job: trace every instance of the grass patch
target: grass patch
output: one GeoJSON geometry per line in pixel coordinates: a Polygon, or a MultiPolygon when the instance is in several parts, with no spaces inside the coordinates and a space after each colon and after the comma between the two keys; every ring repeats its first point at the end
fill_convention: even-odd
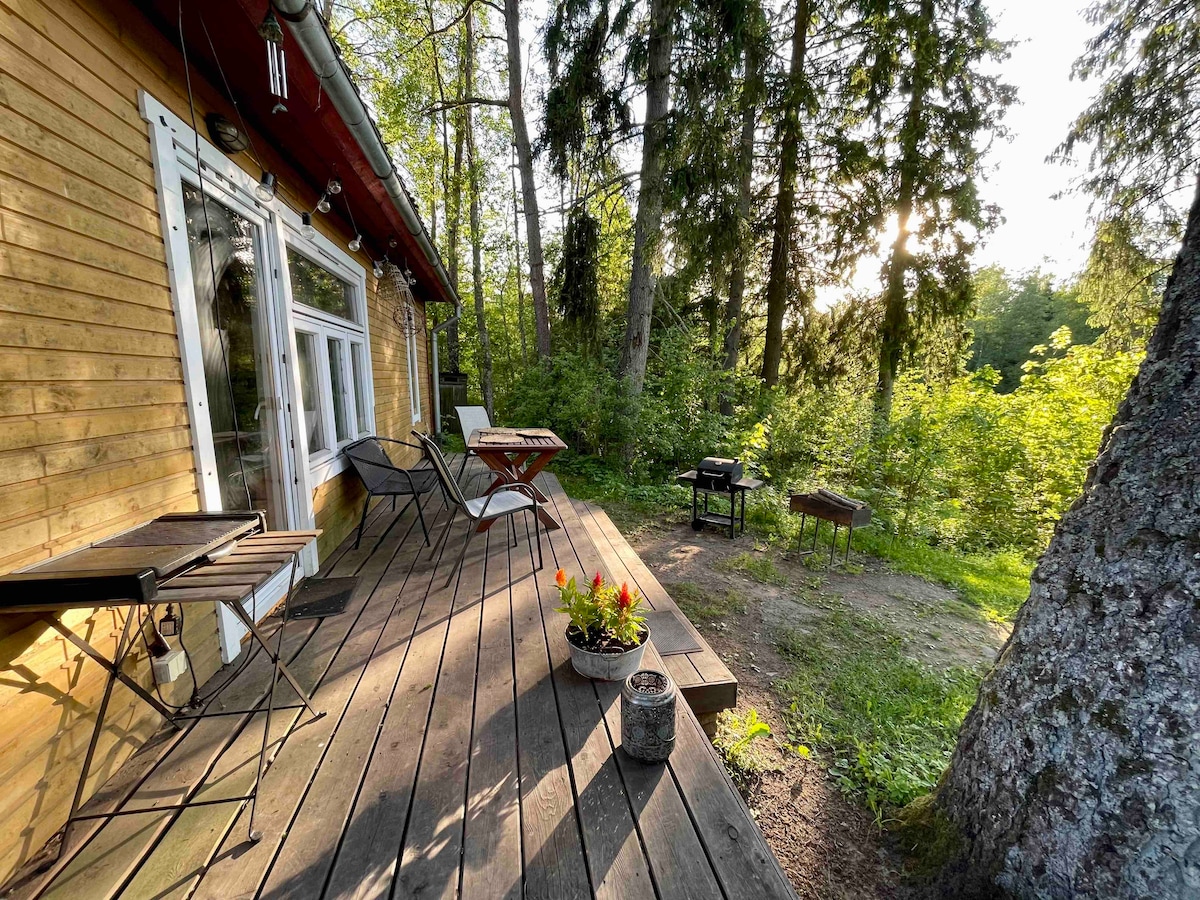
{"type": "Polygon", "coordinates": [[[667,592],[692,622],[722,619],[734,614],[743,615],[747,608],[745,598],[734,589],[707,589],[693,582],[683,581],[666,586],[667,592]]]}
{"type": "Polygon", "coordinates": [[[895,539],[873,528],[856,537],[856,544],[864,550],[887,560],[896,571],[915,575],[945,584],[957,590],[964,601],[982,611],[987,619],[999,622],[1010,622],[1029,594],[1032,565],[1019,554],[1011,551],[984,555],[963,553],[895,539]]]}
{"type": "Polygon", "coordinates": [[[843,607],[828,613],[815,622],[809,633],[794,631],[780,637],[779,652],[792,663],[792,671],[774,687],[786,704],[789,739],[810,746],[823,759],[842,791],[862,798],[880,821],[890,809],[901,807],[933,789],[948,762],[962,721],[975,699],[982,673],[965,668],[931,669],[905,656],[903,636],[876,620],[843,607]]]}
{"type": "Polygon", "coordinates": [[[717,716],[718,728],[713,743],[725,762],[726,767],[735,782],[744,788],[751,784],[761,774],[778,768],[778,763],[768,757],[765,746],[771,736],[770,726],[760,719],[756,709],[751,708],[741,717],[733,710],[724,710],[717,716]]]}
{"type": "Polygon", "coordinates": [[[738,554],[724,558],[715,563],[715,568],[725,571],[739,573],[744,575],[760,583],[781,586],[787,584],[787,577],[779,571],[771,557],[745,551],[738,554]]]}
{"type": "Polygon", "coordinates": [[[569,497],[601,505],[619,531],[628,536],[632,535],[652,524],[688,522],[690,518],[690,492],[674,485],[631,485],[626,481],[607,477],[597,478],[593,474],[583,475],[556,467],[555,472],[569,497]]]}

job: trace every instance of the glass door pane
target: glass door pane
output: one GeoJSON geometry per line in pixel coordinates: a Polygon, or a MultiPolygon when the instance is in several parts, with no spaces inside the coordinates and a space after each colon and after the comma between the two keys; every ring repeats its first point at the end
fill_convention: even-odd
{"type": "Polygon", "coordinates": [[[367,407],[366,384],[366,379],[363,348],[362,344],[352,343],[351,350],[356,412],[356,420],[359,434],[367,433],[369,427],[369,412],[367,407]]]}
{"type": "Polygon", "coordinates": [[[308,451],[311,456],[328,449],[323,411],[321,407],[321,392],[318,377],[318,354],[317,335],[297,330],[296,336],[299,364],[304,419],[308,438],[308,451]]]}
{"type": "Polygon", "coordinates": [[[272,382],[268,310],[264,301],[258,228],[254,223],[186,183],[183,188],[189,245],[217,470],[224,510],[265,509],[269,527],[287,527],[283,493],[282,463],[277,406],[272,382]]]}
{"type": "Polygon", "coordinates": [[[345,364],[344,341],[328,337],[327,342],[336,437],[339,443],[349,438],[346,397],[347,391],[345,372],[345,364]]]}

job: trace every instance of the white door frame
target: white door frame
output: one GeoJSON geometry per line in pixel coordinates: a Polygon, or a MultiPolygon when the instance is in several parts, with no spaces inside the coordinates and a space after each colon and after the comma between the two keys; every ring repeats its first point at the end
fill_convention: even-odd
{"type": "MultiPolygon", "coordinates": [[[[160,216],[163,226],[172,302],[175,313],[196,468],[200,509],[207,511],[223,509],[208,405],[182,187],[184,180],[206,192],[256,224],[258,251],[263,268],[259,281],[260,299],[266,307],[271,379],[276,398],[275,429],[280,438],[280,460],[286,528],[314,528],[306,433],[300,422],[302,404],[292,401],[299,396],[299,370],[288,362],[295,359],[295,341],[290,322],[291,292],[281,285],[280,274],[286,276],[286,259],[278,258],[283,242],[283,223],[274,210],[258,201],[254,194],[255,179],[233,163],[147,92],[139,91],[140,114],[149,124],[160,216]]],[[[219,602],[217,608],[223,662],[229,662],[238,655],[245,627],[219,602]]],[[[286,569],[257,591],[245,610],[257,621],[279,602],[287,588],[286,569]]],[[[314,574],[319,568],[315,540],[302,553],[302,574],[314,574]]]]}

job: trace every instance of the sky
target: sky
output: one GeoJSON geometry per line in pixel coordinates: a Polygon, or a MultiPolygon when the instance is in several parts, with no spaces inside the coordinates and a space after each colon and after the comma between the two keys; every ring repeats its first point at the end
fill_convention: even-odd
{"type": "Polygon", "coordinates": [[[1005,120],[1012,139],[995,143],[990,158],[996,166],[982,190],[987,200],[999,204],[1006,220],[975,255],[977,264],[999,264],[1014,272],[1040,265],[1060,278],[1067,278],[1081,269],[1086,257],[1086,242],[1089,236],[1087,198],[1075,194],[1053,200],[1052,195],[1068,187],[1073,174],[1079,173],[1081,160],[1073,167],[1044,161],[1065,136],[1070,121],[1084,109],[1098,85],[1070,79],[1070,68],[1095,30],[1083,20],[1080,0],[992,0],[991,9],[997,21],[997,37],[1018,41],[1001,71],[1005,80],[1017,88],[1019,105],[1010,108],[1005,120]]]}

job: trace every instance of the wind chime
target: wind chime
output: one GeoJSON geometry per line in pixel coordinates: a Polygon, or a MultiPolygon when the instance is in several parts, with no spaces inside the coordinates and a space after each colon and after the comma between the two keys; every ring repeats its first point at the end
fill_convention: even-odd
{"type": "Polygon", "coordinates": [[[283,47],[284,38],[282,28],[272,6],[268,4],[267,12],[258,29],[259,34],[266,44],[270,92],[278,99],[271,113],[286,112],[287,108],[282,101],[288,99],[287,79],[285,53],[283,47]]]}
{"type": "Polygon", "coordinates": [[[391,289],[396,294],[392,311],[392,320],[406,338],[418,332],[419,328],[412,302],[413,298],[409,280],[396,264],[387,261],[385,267],[391,289]]]}

